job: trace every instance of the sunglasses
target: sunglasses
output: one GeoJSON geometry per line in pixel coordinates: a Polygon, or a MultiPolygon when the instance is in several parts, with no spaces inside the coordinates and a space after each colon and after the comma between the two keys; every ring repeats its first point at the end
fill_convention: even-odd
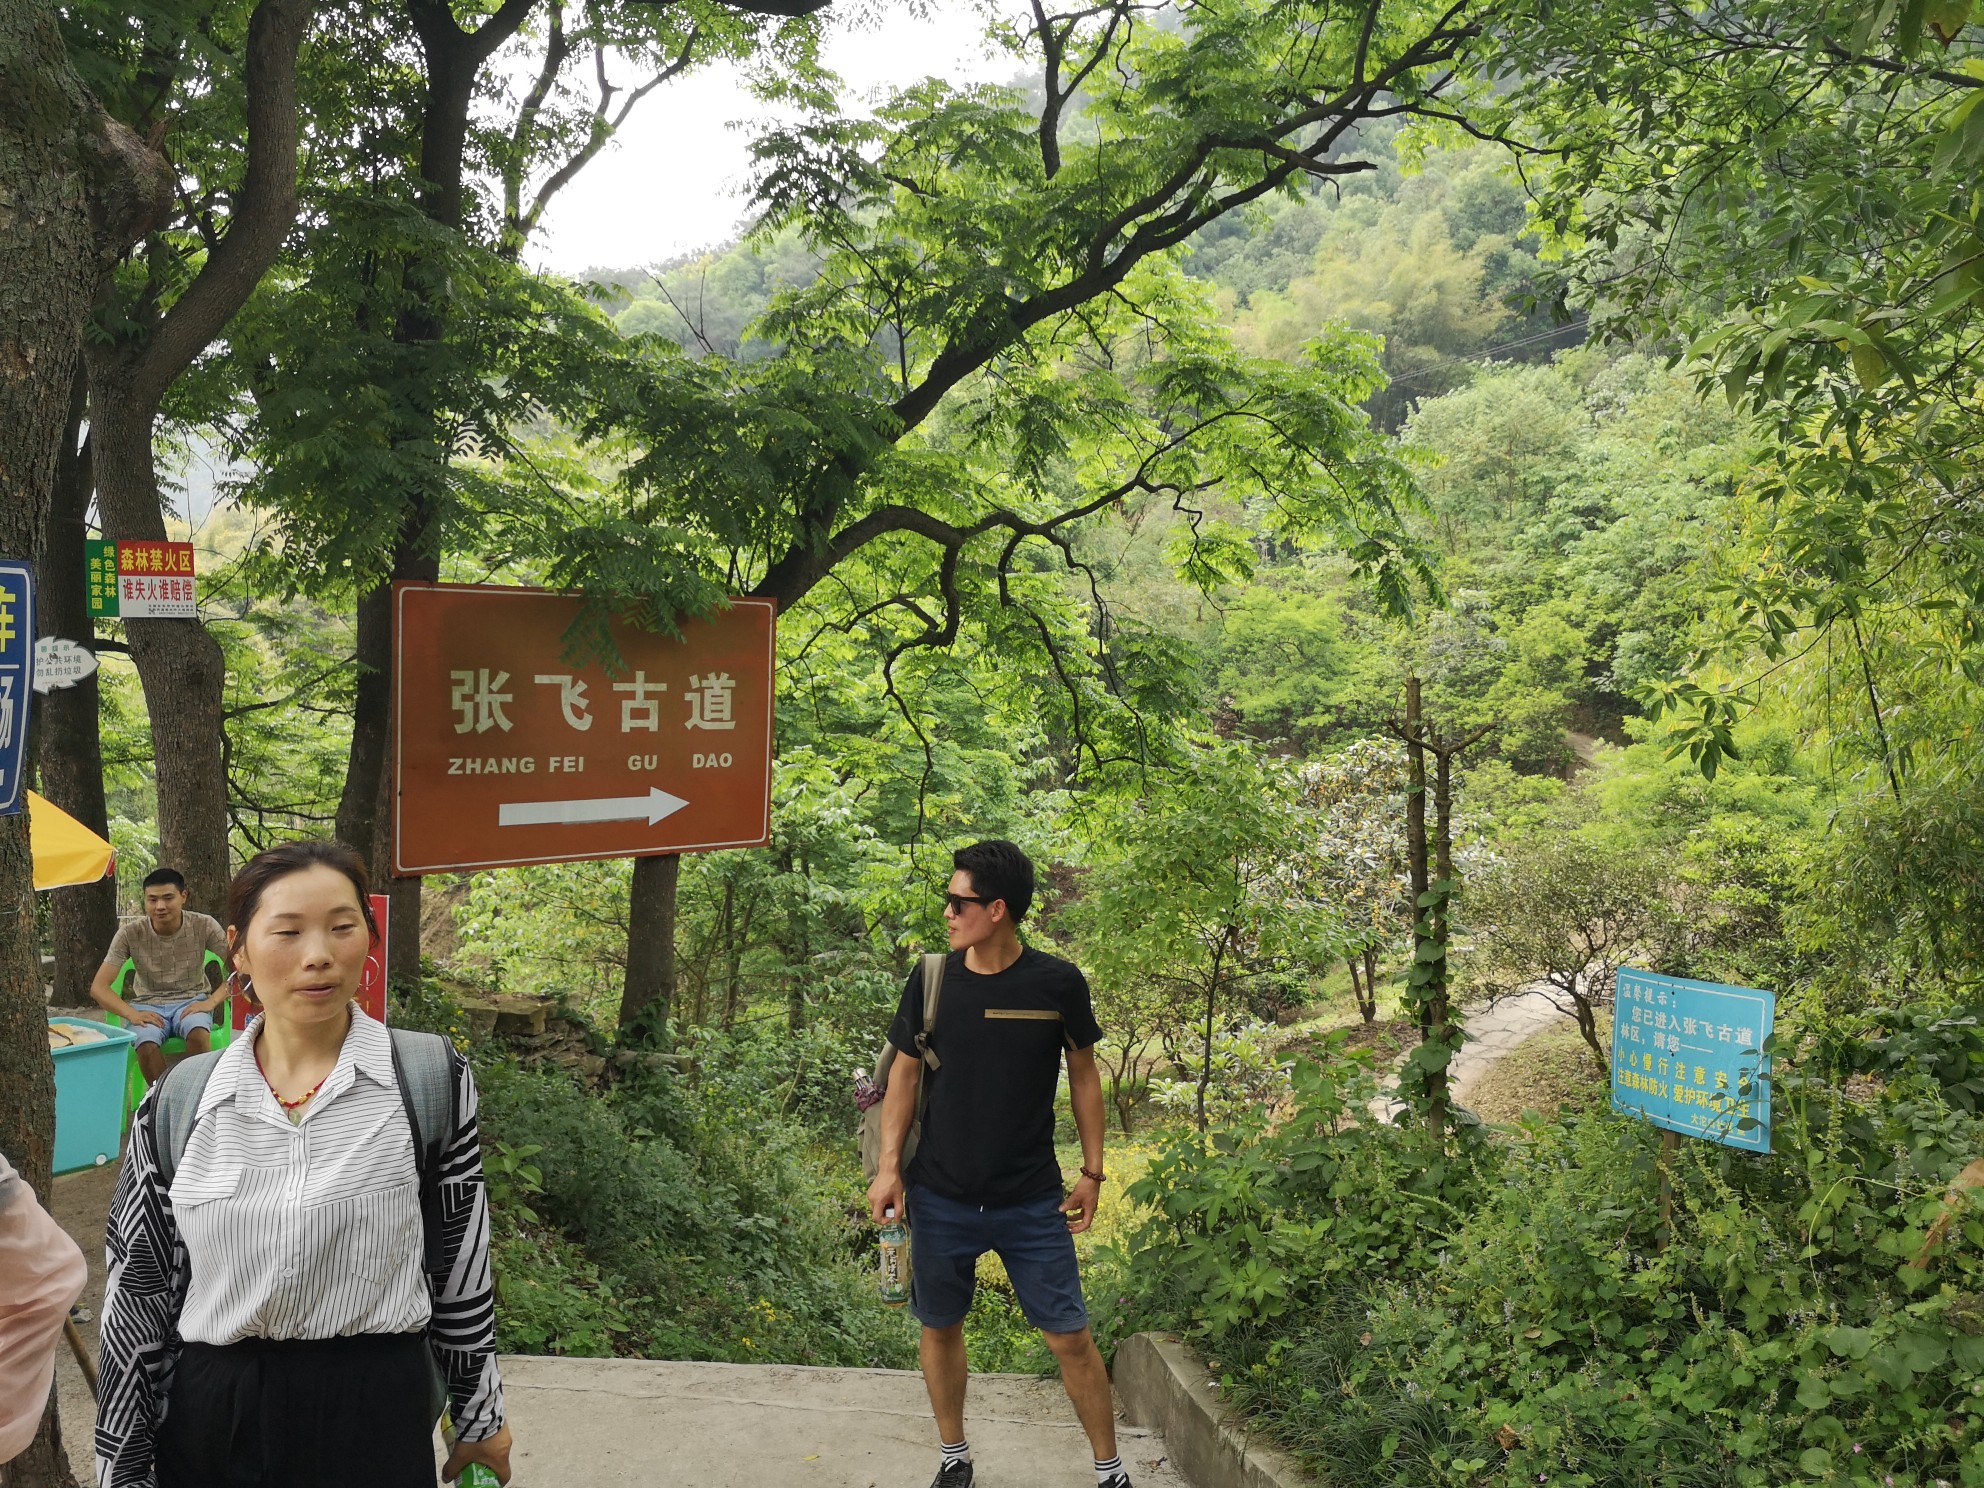
{"type": "Polygon", "coordinates": [[[944,896],[947,908],[952,914],[963,914],[966,905],[984,905],[994,901],[985,898],[946,892],[944,896]]]}

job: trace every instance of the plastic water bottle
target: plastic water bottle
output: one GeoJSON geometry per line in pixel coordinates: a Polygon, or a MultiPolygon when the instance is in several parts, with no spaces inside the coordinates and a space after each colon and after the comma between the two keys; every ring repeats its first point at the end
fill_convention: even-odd
{"type": "MultiPolygon", "coordinates": [[[[484,1464],[471,1462],[464,1465],[453,1482],[460,1488],[501,1488],[501,1483],[495,1471],[484,1464]]],[[[451,1419],[444,1412],[440,1423],[444,1441],[450,1453],[454,1449],[455,1439],[451,1419]]]]}
{"type": "Polygon", "coordinates": [[[883,1302],[890,1306],[903,1306],[910,1298],[909,1235],[907,1228],[897,1216],[894,1206],[884,1210],[884,1222],[880,1231],[879,1254],[879,1293],[883,1302]]]}

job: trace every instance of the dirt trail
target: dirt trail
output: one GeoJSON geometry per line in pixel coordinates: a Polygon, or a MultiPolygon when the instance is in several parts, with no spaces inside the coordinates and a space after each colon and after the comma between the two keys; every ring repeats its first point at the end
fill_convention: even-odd
{"type": "MultiPolygon", "coordinates": [[[[1533,1037],[1560,1024],[1574,1023],[1541,991],[1530,990],[1502,1000],[1491,1007],[1470,1012],[1467,1019],[1467,1039],[1449,1067],[1452,1104],[1465,1107],[1479,1082],[1498,1062],[1533,1037]]],[[[1373,1111],[1390,1120],[1405,1104],[1390,1092],[1396,1088],[1396,1073],[1387,1079],[1387,1090],[1373,1104],[1373,1111]]]]}

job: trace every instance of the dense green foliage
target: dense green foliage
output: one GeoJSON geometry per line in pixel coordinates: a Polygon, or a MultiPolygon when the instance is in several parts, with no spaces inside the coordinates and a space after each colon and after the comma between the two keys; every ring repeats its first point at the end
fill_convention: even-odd
{"type": "MultiPolygon", "coordinates": [[[[478,129],[461,224],[424,211],[408,126],[420,85],[407,43],[316,55],[312,97],[343,100],[286,255],[180,412],[256,457],[236,510],[208,519],[209,623],[227,658],[230,812],[244,849],[333,818],[353,703],[351,598],[397,565],[411,508],[443,577],[574,584],[657,625],[749,587],[782,599],[772,842],[682,864],[674,997],[612,1045],[629,939],[628,863],[549,865],[430,883],[432,980],[408,1011],[468,1039],[447,998],[482,990],[552,999],[584,1055],[562,1063],[503,1039],[470,1041],[483,1083],[505,1346],[530,1351],[904,1366],[914,1331],[870,1297],[848,1082],[869,1063],[916,951],[938,944],[950,849],[989,834],[1017,839],[1043,867],[1033,939],[1088,968],[1117,1133],[1153,1145],[1091,1280],[1108,1329],[1184,1328],[1266,1428],[1344,1488],[1984,1483],[1984,1228],[1958,1179],[1984,1143],[1984,810],[1976,491],[1980,35],[1963,0],[1909,0],[1851,16],[1780,0],[1724,16],[1648,2],[1505,10],[1479,35],[1456,10],[1323,5],[1099,9],[999,31],[1030,75],[1002,88],[918,82],[857,118],[812,65],[812,28],[724,21],[711,46],[758,59],[789,120],[758,140],[760,225],[740,244],[588,290],[521,267],[531,160],[582,149],[593,127],[569,97],[520,134],[478,129]],[[1605,1065],[1613,971],[1628,962],[1777,992],[1772,1153],[1681,1146],[1586,1103],[1492,1132],[1460,1120],[1442,1145],[1372,1114],[1385,1069],[1346,1038],[1410,1040],[1404,750],[1388,733],[1411,675],[1443,730],[1486,730],[1459,779],[1454,987],[1467,1002],[1549,981],[1605,1065]],[[1507,63],[1490,89],[1473,48],[1507,63]]],[[[115,838],[131,862],[157,841],[141,698],[115,659],[103,695],[115,838]]],[[[992,1275],[967,1329],[977,1365],[1045,1366],[992,1275]]],[[[661,10],[596,41],[663,61],[687,13],[661,10]]],[[[333,10],[335,39],[372,37],[370,12],[333,10]]]]}
{"type": "MultiPolygon", "coordinates": [[[[1839,1051],[1855,1049],[1870,1026],[1829,1028],[1832,1055],[1782,1044],[1773,1104],[1773,1153],[1763,1159],[1692,1142],[1663,1158],[1657,1132],[1606,1114],[1528,1125],[1508,1144],[1465,1134],[1456,1152],[1431,1154],[1418,1134],[1357,1119],[1374,1086],[1367,1071],[1341,1060],[1297,1070],[1295,1107],[1277,1127],[1247,1122],[1209,1141],[1185,1138],[1154,1162],[1136,1190],[1153,1214],[1117,1254],[1110,1284],[1126,1297],[1113,1328],[1184,1324],[1200,1339],[1231,1394],[1335,1485],[1471,1485],[1485,1483],[1760,1485],[1797,1481],[1911,1485],[1984,1479],[1984,1402],[1974,1385],[1984,1368],[1984,1270],[1974,1248],[1924,1245],[1949,1183],[1978,1145],[1975,1017],[1930,1027],[1904,1020],[1881,1046],[1885,1085],[1873,1100],[1849,1097],[1839,1051]],[[1675,1193],[1674,1241],[1661,1246],[1656,1191],[1664,1161],[1675,1193]]],[[[1975,1217],[1957,1219],[1971,1247],[1984,1237],[1975,1217]]]]}

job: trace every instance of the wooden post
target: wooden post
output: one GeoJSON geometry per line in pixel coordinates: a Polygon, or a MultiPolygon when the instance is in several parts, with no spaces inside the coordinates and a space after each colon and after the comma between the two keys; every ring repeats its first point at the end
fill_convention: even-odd
{"type": "Polygon", "coordinates": [[[1672,1241],[1673,1182],[1672,1161],[1680,1146],[1680,1134],[1668,1128],[1662,1132],[1661,1155],[1658,1161],[1659,1177],[1659,1227],[1657,1231],[1657,1249],[1664,1251],[1672,1241]]]}

